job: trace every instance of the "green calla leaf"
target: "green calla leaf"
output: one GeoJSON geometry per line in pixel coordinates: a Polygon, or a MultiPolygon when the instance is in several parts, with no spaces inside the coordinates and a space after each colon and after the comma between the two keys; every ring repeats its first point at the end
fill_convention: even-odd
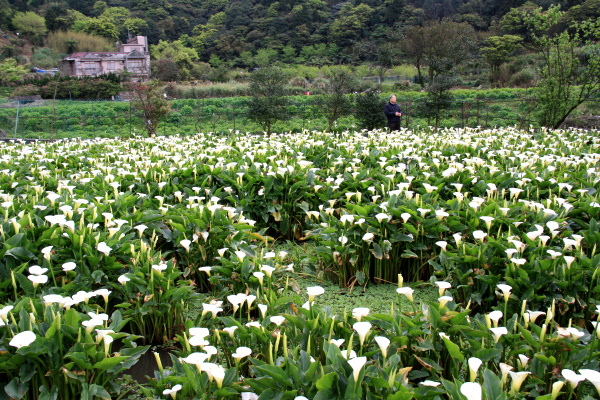
{"type": "Polygon", "coordinates": [[[452,358],[461,362],[464,361],[465,358],[459,346],[451,341],[451,340],[444,338],[443,340],[445,345],[448,350],[450,355],[452,358]]]}
{"type": "Polygon", "coordinates": [[[127,360],[127,356],[116,356],[114,357],[106,358],[98,362],[93,365],[94,368],[99,369],[105,371],[113,367],[122,363],[123,361],[127,360]]]}
{"type": "Polygon", "coordinates": [[[319,390],[332,389],[337,381],[338,377],[336,373],[332,372],[323,376],[317,380],[316,385],[317,389],[319,390]]]}

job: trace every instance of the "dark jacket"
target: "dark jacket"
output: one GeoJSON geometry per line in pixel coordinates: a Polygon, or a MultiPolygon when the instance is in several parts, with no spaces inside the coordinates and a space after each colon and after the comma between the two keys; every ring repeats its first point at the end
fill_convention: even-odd
{"type": "Polygon", "coordinates": [[[384,112],[387,118],[390,123],[396,122],[400,122],[401,118],[400,116],[396,116],[395,113],[398,112],[402,112],[399,105],[397,103],[393,104],[389,102],[384,106],[384,112]]]}

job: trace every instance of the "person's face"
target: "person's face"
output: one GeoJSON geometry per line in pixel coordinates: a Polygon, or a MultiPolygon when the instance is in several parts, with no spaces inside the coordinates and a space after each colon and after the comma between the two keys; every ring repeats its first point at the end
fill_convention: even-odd
{"type": "Polygon", "coordinates": [[[391,96],[390,99],[390,103],[395,104],[396,102],[396,96],[391,96]]]}

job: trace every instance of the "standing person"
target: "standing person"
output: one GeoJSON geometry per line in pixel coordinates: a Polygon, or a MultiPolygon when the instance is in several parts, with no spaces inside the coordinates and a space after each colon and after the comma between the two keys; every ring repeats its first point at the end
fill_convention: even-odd
{"type": "Polygon", "coordinates": [[[402,114],[402,112],[399,106],[396,102],[396,96],[392,94],[389,99],[389,101],[384,107],[384,112],[388,120],[388,126],[391,131],[395,131],[400,129],[400,125],[402,114]]]}

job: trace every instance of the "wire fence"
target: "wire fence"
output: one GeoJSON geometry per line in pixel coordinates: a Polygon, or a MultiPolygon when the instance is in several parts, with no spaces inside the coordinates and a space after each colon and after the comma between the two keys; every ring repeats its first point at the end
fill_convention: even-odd
{"type": "MultiPolygon", "coordinates": [[[[72,102],[65,106],[63,101],[58,105],[49,100],[21,105],[6,103],[0,105],[0,136],[18,138],[37,138],[54,139],[70,137],[103,137],[145,135],[145,121],[137,110],[128,102],[72,102]]],[[[532,100],[514,99],[501,100],[475,99],[455,101],[443,112],[437,122],[439,127],[490,127],[513,126],[528,127],[535,124],[532,100]]],[[[195,107],[183,107],[175,102],[169,115],[160,121],[158,135],[187,134],[202,132],[224,133],[237,131],[262,133],[264,128],[250,119],[244,108],[236,109],[211,106],[201,100],[195,102],[195,107]]],[[[329,129],[325,112],[317,106],[305,104],[293,107],[286,120],[275,122],[272,128],[274,132],[322,131],[329,129]]],[[[420,114],[420,105],[415,101],[407,100],[402,102],[403,114],[402,126],[410,129],[436,125],[434,117],[427,118],[420,114]]],[[[570,119],[569,124],[592,129],[600,129],[600,101],[589,101],[580,107],[581,114],[570,119]]],[[[341,118],[330,128],[334,131],[361,130],[360,122],[352,114],[341,118]]],[[[380,127],[385,127],[385,119],[382,112],[380,127]]]]}

